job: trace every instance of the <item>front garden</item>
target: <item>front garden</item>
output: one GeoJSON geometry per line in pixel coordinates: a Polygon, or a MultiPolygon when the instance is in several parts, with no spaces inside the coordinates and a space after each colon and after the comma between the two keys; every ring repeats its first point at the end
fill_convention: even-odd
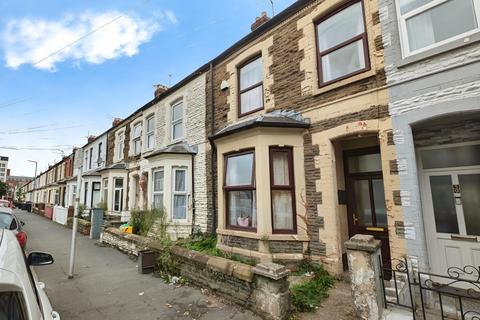
{"type": "Polygon", "coordinates": [[[293,313],[315,311],[323,300],[328,297],[328,291],[334,284],[334,280],[321,266],[308,261],[304,261],[298,265],[297,269],[290,272],[283,266],[273,263],[259,263],[252,258],[219,250],[216,246],[217,240],[215,235],[196,234],[187,239],[172,241],[167,233],[167,226],[165,215],[162,210],[133,211],[129,224],[121,227],[124,232],[116,228],[106,228],[101,236],[103,242],[135,257],[143,250],[148,249],[156,252],[157,260],[156,273],[169,282],[188,282],[206,289],[243,307],[253,310],[266,318],[279,319],[286,319],[293,313]]]}

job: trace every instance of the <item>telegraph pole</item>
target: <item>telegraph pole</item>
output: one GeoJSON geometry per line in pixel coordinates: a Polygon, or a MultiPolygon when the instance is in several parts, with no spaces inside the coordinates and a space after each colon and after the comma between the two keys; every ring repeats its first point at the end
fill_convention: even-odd
{"type": "Polygon", "coordinates": [[[73,220],[72,233],[70,253],[69,268],[68,279],[73,279],[74,277],[75,250],[76,244],[76,236],[78,225],[78,221],[79,207],[81,191],[81,179],[83,166],[82,165],[83,155],[81,151],[77,151],[75,155],[75,160],[78,160],[78,164],[76,169],[77,173],[77,184],[75,197],[74,204],[74,215],[73,220]]]}

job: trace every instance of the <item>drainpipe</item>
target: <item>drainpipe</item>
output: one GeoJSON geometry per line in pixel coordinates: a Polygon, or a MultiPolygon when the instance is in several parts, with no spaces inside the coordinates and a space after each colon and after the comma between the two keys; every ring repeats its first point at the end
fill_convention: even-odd
{"type": "Polygon", "coordinates": [[[192,181],[192,221],[191,234],[193,234],[195,226],[195,179],[194,158],[195,154],[192,154],[191,157],[191,163],[192,181]]]}
{"type": "MultiPolygon", "coordinates": [[[[211,103],[211,135],[213,136],[215,129],[215,124],[214,126],[215,118],[215,108],[214,85],[214,73],[213,75],[214,69],[213,62],[210,62],[210,69],[211,103]]],[[[212,234],[216,234],[217,223],[216,218],[217,214],[216,209],[216,192],[215,194],[216,186],[216,179],[212,179],[211,185],[212,189],[212,234]]],[[[213,140],[210,140],[211,148],[211,156],[212,172],[213,170],[213,166],[216,156],[216,149],[213,140]]]]}

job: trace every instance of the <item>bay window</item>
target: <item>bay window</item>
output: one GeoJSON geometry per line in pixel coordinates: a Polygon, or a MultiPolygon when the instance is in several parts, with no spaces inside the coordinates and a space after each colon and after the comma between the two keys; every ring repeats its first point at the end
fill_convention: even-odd
{"type": "Polygon", "coordinates": [[[172,141],[174,141],[182,138],[183,136],[183,102],[181,101],[172,106],[171,113],[171,135],[172,141]]]}
{"type": "Polygon", "coordinates": [[[133,141],[132,139],[133,145],[133,154],[136,155],[140,154],[141,152],[141,145],[142,127],[142,123],[139,123],[135,125],[133,129],[133,141]]]}
{"type": "Polygon", "coordinates": [[[186,176],[187,170],[182,168],[173,168],[172,173],[173,181],[172,185],[173,203],[173,211],[172,216],[173,220],[183,220],[187,219],[187,195],[186,176]]]}
{"type": "Polygon", "coordinates": [[[368,70],[370,66],[368,54],[367,36],[365,28],[363,5],[361,1],[356,2],[333,12],[320,20],[316,26],[318,57],[319,86],[323,86],[359,73],[368,70]]]}
{"type": "Polygon", "coordinates": [[[152,204],[153,202],[153,207],[156,208],[163,209],[164,205],[163,197],[164,189],[164,173],[163,169],[158,169],[153,171],[153,199],[152,204]]]}
{"type": "Polygon", "coordinates": [[[123,178],[115,178],[114,181],[114,193],[113,206],[113,210],[116,212],[121,212],[123,209],[123,178]]]}
{"type": "Polygon", "coordinates": [[[147,149],[151,149],[154,148],[155,141],[155,137],[154,132],[155,128],[154,119],[155,119],[153,115],[146,120],[147,125],[146,126],[146,135],[147,149]]]}
{"type": "Polygon", "coordinates": [[[396,0],[400,24],[400,28],[402,39],[402,48],[405,56],[426,50],[479,31],[480,11],[480,0],[396,0]]]}
{"type": "Polygon", "coordinates": [[[272,224],[274,233],[296,233],[295,194],[293,167],[293,161],[292,148],[288,147],[270,147],[270,184],[272,211],[272,224]]]}
{"type": "Polygon", "coordinates": [[[264,105],[263,98],[263,70],[262,57],[261,56],[248,61],[239,68],[239,109],[238,114],[241,116],[263,109],[264,105]]]}
{"type": "Polygon", "coordinates": [[[256,212],[256,198],[254,164],[254,150],[226,155],[225,159],[224,189],[226,202],[226,215],[227,227],[234,229],[245,229],[256,230],[257,221],[256,212]]]}
{"type": "Polygon", "coordinates": [[[108,178],[104,178],[103,181],[103,197],[102,202],[107,203],[108,195],[108,178]]]}

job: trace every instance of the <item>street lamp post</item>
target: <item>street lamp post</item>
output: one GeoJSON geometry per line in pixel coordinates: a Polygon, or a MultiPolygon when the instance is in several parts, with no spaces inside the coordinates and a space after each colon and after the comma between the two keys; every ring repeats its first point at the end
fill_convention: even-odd
{"type": "Polygon", "coordinates": [[[30,162],[35,163],[35,170],[34,179],[36,178],[37,174],[37,172],[38,162],[33,160],[27,160],[30,162]]]}
{"type": "MultiPolygon", "coordinates": [[[[83,167],[80,160],[76,168],[77,178],[77,184],[75,197],[74,202],[74,208],[73,221],[71,243],[69,264],[68,279],[73,279],[74,277],[75,251],[76,243],[76,235],[78,227],[78,215],[82,213],[79,212],[79,208],[81,189],[81,180],[83,167]]],[[[79,154],[81,159],[83,159],[83,155],[80,153],[75,153],[75,159],[79,154]]]]}

